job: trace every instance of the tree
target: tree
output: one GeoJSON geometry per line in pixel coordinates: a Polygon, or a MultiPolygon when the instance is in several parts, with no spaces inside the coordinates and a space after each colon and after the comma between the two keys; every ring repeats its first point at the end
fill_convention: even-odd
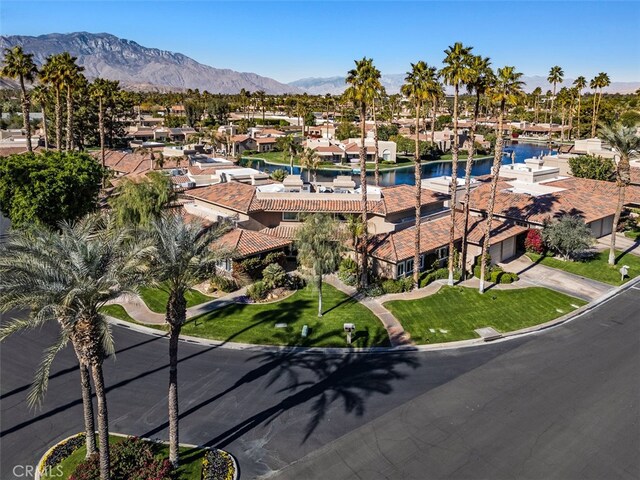
{"type": "Polygon", "coordinates": [[[563,256],[565,260],[576,258],[591,246],[593,242],[593,237],[590,229],[581,217],[573,215],[564,215],[557,220],[547,223],[543,229],[542,234],[544,242],[547,247],[563,256]]]}
{"type": "Polygon", "coordinates": [[[601,137],[610,144],[614,152],[617,154],[615,174],[616,182],[618,189],[618,199],[612,227],[610,250],[608,262],[611,265],[615,265],[616,253],[615,255],[616,234],[624,202],[626,189],[631,181],[630,157],[640,154],[640,138],[637,134],[635,128],[617,125],[612,128],[608,127],[603,127],[600,132],[601,137]]]}
{"type": "Polygon", "coordinates": [[[339,224],[329,214],[309,214],[304,219],[303,225],[296,230],[295,243],[298,253],[298,261],[316,280],[318,291],[318,317],[322,317],[322,282],[323,276],[332,273],[338,268],[343,250],[342,234],[339,224]]]}
{"type": "Polygon", "coordinates": [[[91,157],[85,153],[73,152],[46,151],[41,154],[29,154],[13,155],[0,162],[0,209],[11,221],[15,228],[37,222],[53,227],[63,220],[74,221],[97,209],[97,200],[103,173],[101,166],[91,157]]]}
{"type": "Polygon", "coordinates": [[[577,133],[576,138],[580,139],[581,137],[580,121],[581,113],[581,101],[582,91],[587,85],[586,80],[584,76],[580,76],[574,80],[573,85],[576,88],[577,92],[578,107],[577,108],[577,133]]]}
{"type": "Polygon", "coordinates": [[[576,156],[569,159],[569,165],[571,169],[571,173],[574,177],[585,178],[604,181],[610,181],[614,178],[615,172],[615,163],[610,159],[606,159],[600,156],[592,155],[582,155],[580,156],[576,156]]]}
{"type": "Polygon", "coordinates": [[[62,106],[61,97],[64,81],[60,64],[60,57],[56,55],[53,55],[48,57],[40,72],[40,79],[43,84],[50,85],[53,89],[55,96],[55,143],[58,150],[62,150],[62,106]]]}
{"type": "Polygon", "coordinates": [[[73,103],[73,92],[85,78],[80,73],[85,69],[76,64],[77,57],[72,57],[68,52],[64,52],[58,55],[59,59],[59,67],[61,70],[62,81],[66,91],[67,120],[66,131],[66,150],[73,150],[73,120],[74,116],[73,103]]]}
{"type": "Polygon", "coordinates": [[[441,71],[441,75],[444,79],[445,83],[454,87],[453,126],[452,163],[451,182],[450,186],[451,206],[451,218],[448,267],[449,273],[448,284],[453,286],[454,278],[454,250],[457,198],[457,177],[459,144],[458,131],[458,112],[459,90],[461,85],[466,84],[469,78],[469,63],[472,47],[465,47],[461,42],[457,42],[444,52],[446,56],[443,63],[446,64],[441,71]]]}
{"type": "Polygon", "coordinates": [[[0,76],[19,80],[21,91],[21,100],[23,120],[23,124],[27,139],[27,148],[30,153],[32,150],[30,116],[30,97],[26,89],[25,81],[33,82],[38,72],[35,64],[33,60],[33,54],[25,54],[21,46],[13,46],[15,47],[5,49],[2,68],[0,71],[0,76]]]}
{"type": "Polygon", "coordinates": [[[49,98],[49,91],[46,85],[42,84],[36,86],[32,89],[31,96],[35,102],[36,102],[40,105],[42,114],[42,125],[44,136],[45,149],[49,148],[48,134],[47,127],[47,102],[49,98]]]}
{"type": "Polygon", "coordinates": [[[115,194],[109,200],[109,204],[113,211],[114,219],[118,225],[132,227],[147,227],[153,220],[158,218],[175,199],[176,195],[168,176],[160,172],[149,172],[143,180],[137,181],[127,178],[123,179],[116,189],[115,194]]]}
{"type": "Polygon", "coordinates": [[[470,208],[471,176],[476,147],[475,136],[477,128],[481,97],[485,92],[493,80],[494,74],[490,66],[491,64],[489,57],[484,57],[479,56],[473,56],[469,64],[469,75],[467,87],[468,93],[475,93],[475,100],[472,124],[469,134],[470,144],[465,170],[464,217],[464,222],[462,234],[461,270],[461,274],[463,281],[466,277],[466,266],[468,246],[467,243],[470,208]]]}
{"type": "Polygon", "coordinates": [[[336,138],[341,141],[346,139],[355,137],[358,133],[358,129],[353,123],[343,120],[338,125],[336,129],[336,138]]]}
{"type": "Polygon", "coordinates": [[[169,383],[168,400],[170,452],[169,459],[174,466],[178,466],[179,447],[178,376],[178,342],[181,329],[186,320],[186,304],[185,293],[192,285],[210,277],[215,270],[216,262],[229,257],[229,253],[221,249],[214,248],[214,243],[227,229],[226,224],[205,227],[198,222],[186,222],[181,215],[164,215],[152,222],[145,239],[151,247],[147,254],[150,264],[149,276],[155,283],[165,285],[168,293],[165,318],[169,328],[169,383]]]}
{"type": "Polygon", "coordinates": [[[552,131],[553,120],[554,104],[555,101],[557,84],[563,82],[564,74],[563,69],[559,66],[553,66],[550,70],[547,80],[549,83],[553,85],[553,93],[551,99],[551,106],[549,128],[549,139],[551,139],[552,131]]]}
{"type": "Polygon", "coordinates": [[[10,290],[14,293],[13,306],[30,307],[35,305],[39,309],[26,320],[12,320],[3,331],[2,337],[22,329],[39,327],[43,322],[55,318],[64,318],[63,332],[57,343],[46,352],[39,379],[45,378],[55,355],[69,339],[73,343],[80,365],[91,372],[98,408],[98,430],[101,480],[108,480],[110,476],[109,467],[110,463],[107,402],[103,374],[103,363],[106,356],[115,352],[109,324],[100,312],[101,307],[124,292],[134,292],[143,271],[141,245],[131,241],[127,231],[115,229],[111,222],[99,215],[92,215],[74,224],[63,222],[58,225],[61,234],[50,235],[45,226],[34,225],[28,234],[17,233],[18,237],[25,235],[44,238],[32,243],[18,240],[20,255],[13,255],[9,264],[1,267],[8,275],[2,275],[4,282],[11,282],[10,290]]]}
{"type": "Polygon", "coordinates": [[[490,234],[492,226],[499,173],[502,160],[502,154],[504,142],[503,123],[505,113],[507,105],[515,105],[524,95],[522,88],[524,83],[521,79],[522,73],[516,71],[514,66],[506,66],[497,70],[497,74],[488,88],[487,93],[491,101],[499,105],[496,135],[497,136],[491,178],[490,195],[487,210],[487,218],[482,249],[481,270],[479,292],[484,294],[484,283],[487,259],[490,243],[490,234]]]}
{"type": "Polygon", "coordinates": [[[542,89],[538,86],[533,90],[532,94],[534,98],[535,119],[535,123],[538,123],[539,119],[539,114],[540,98],[542,94],[542,89]]]}
{"type": "Polygon", "coordinates": [[[119,82],[107,80],[100,78],[96,78],[93,82],[90,87],[91,96],[98,101],[98,116],[100,148],[100,155],[102,167],[105,168],[105,106],[111,103],[119,88],[119,82]]]}
{"type": "Polygon", "coordinates": [[[591,137],[595,137],[596,133],[596,129],[598,122],[599,113],[599,109],[602,97],[602,90],[611,84],[608,74],[601,72],[593,79],[592,79],[590,83],[590,87],[594,92],[592,116],[591,137]]]}
{"type": "Polygon", "coordinates": [[[413,281],[416,289],[419,285],[420,259],[421,251],[420,246],[421,200],[421,169],[419,139],[419,133],[420,113],[422,105],[429,97],[428,85],[429,77],[435,74],[435,67],[429,67],[424,61],[420,61],[411,65],[411,71],[407,72],[404,83],[401,88],[401,93],[411,101],[412,101],[415,108],[415,130],[414,165],[415,197],[415,226],[414,249],[414,262],[413,281]]]}
{"type": "Polygon", "coordinates": [[[381,73],[374,67],[372,59],[365,58],[355,62],[356,68],[349,71],[345,81],[349,86],[344,93],[345,97],[354,103],[360,114],[360,150],[359,154],[360,160],[360,181],[362,219],[364,225],[362,239],[360,243],[362,267],[360,282],[360,288],[366,288],[368,284],[367,251],[367,227],[368,215],[367,192],[366,161],[366,147],[365,143],[366,133],[365,125],[367,106],[372,102],[381,73]]]}
{"type": "Polygon", "coordinates": [[[276,144],[282,151],[285,159],[288,154],[289,158],[290,168],[290,173],[293,174],[294,158],[298,151],[298,144],[295,138],[291,135],[287,135],[277,139],[276,144]]]}
{"type": "Polygon", "coordinates": [[[299,159],[301,168],[306,168],[311,174],[313,178],[313,182],[316,182],[317,171],[321,163],[321,159],[318,155],[314,149],[309,148],[305,148],[302,152],[299,159]]]}

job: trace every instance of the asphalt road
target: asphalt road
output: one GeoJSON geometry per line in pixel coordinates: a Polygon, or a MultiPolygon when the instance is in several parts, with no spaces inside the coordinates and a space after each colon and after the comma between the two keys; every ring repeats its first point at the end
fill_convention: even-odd
{"type": "MultiPolygon", "coordinates": [[[[436,352],[371,355],[329,355],[261,353],[210,348],[188,343],[180,344],[180,377],[181,441],[224,448],[234,454],[240,463],[242,480],[264,476],[301,479],[385,478],[394,479],[466,478],[481,479],[592,479],[640,478],[640,289],[631,289],[586,315],[560,327],[515,340],[474,348],[436,352]]],[[[39,411],[29,411],[25,402],[29,382],[43,350],[54,339],[55,327],[8,339],[0,349],[1,390],[0,479],[29,478],[14,474],[16,465],[33,464],[53,442],[82,430],[79,376],[71,350],[63,351],[55,362],[47,398],[39,411]]],[[[167,340],[121,328],[114,329],[118,353],[105,364],[111,431],[166,439],[167,340]]]]}

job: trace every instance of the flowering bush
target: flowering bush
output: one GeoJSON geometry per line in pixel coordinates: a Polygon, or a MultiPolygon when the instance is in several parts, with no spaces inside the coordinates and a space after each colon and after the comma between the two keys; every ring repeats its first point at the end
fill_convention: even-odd
{"type": "Polygon", "coordinates": [[[544,244],[541,232],[537,229],[529,229],[526,236],[525,241],[525,248],[527,252],[531,252],[535,253],[540,254],[544,253],[544,244]]]}
{"type": "Polygon", "coordinates": [[[203,480],[232,480],[235,472],[233,462],[231,456],[226,452],[219,450],[209,450],[206,454],[203,460],[203,474],[202,476],[203,480]]]}
{"type": "MultiPolygon", "coordinates": [[[[162,460],[155,458],[152,443],[135,437],[130,437],[113,445],[110,450],[111,454],[111,460],[110,467],[112,478],[116,479],[137,480],[171,480],[172,466],[168,460],[162,460]]],[[[78,465],[68,480],[98,480],[100,476],[99,456],[97,452],[78,465]]]]}
{"type": "Polygon", "coordinates": [[[69,438],[55,446],[47,455],[42,463],[42,470],[45,471],[49,468],[53,467],[57,465],[73,453],[77,449],[84,445],[85,439],[85,433],[81,433],[69,438]]]}

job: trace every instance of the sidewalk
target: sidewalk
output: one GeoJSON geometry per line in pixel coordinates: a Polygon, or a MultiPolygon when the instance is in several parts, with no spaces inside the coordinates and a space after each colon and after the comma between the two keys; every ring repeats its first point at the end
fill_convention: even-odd
{"type": "Polygon", "coordinates": [[[367,297],[361,293],[358,293],[356,287],[347,286],[334,275],[329,275],[324,278],[325,282],[360,302],[363,305],[370,310],[380,319],[388,333],[390,341],[392,347],[413,345],[409,335],[404,329],[400,323],[382,304],[377,298],[367,297]]]}
{"type": "Polygon", "coordinates": [[[616,287],[603,283],[539,264],[535,264],[525,254],[521,256],[500,265],[505,271],[514,272],[518,274],[520,278],[519,285],[526,286],[539,286],[544,287],[564,293],[590,302],[599,298],[611,291],[616,287]]]}
{"type": "MultiPolygon", "coordinates": [[[[623,233],[617,233],[616,238],[616,250],[635,255],[640,256],[640,240],[634,240],[623,235],[623,233]]],[[[596,248],[601,251],[609,250],[610,246],[611,239],[611,235],[607,235],[598,239],[597,243],[596,248]]]]}
{"type": "MultiPolygon", "coordinates": [[[[157,313],[150,310],[141,298],[136,295],[123,295],[107,303],[110,304],[118,304],[122,306],[132,318],[141,323],[153,325],[160,325],[165,323],[165,314],[157,313]]],[[[243,288],[219,298],[191,307],[187,308],[186,317],[189,318],[216,310],[237,302],[239,298],[246,295],[246,288],[243,288]]]]}

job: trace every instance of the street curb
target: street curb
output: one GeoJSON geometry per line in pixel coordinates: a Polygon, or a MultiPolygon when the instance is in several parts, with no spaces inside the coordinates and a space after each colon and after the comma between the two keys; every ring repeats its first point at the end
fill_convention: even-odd
{"type": "MultiPolygon", "coordinates": [[[[506,333],[496,340],[486,341],[481,338],[450,342],[425,345],[412,345],[392,347],[375,347],[359,348],[329,347],[325,348],[319,347],[281,346],[250,344],[212,340],[184,335],[179,336],[182,342],[217,348],[261,352],[281,352],[321,354],[370,354],[412,352],[423,352],[447,350],[475,347],[499,343],[559,326],[581,316],[611,299],[620,293],[640,283],[640,277],[637,277],[603,295],[603,296],[569,313],[545,323],[506,333]]],[[[140,333],[149,334],[159,337],[168,337],[168,333],[155,329],[106,316],[110,323],[136,331],[140,333]]]]}
{"type": "MultiPolygon", "coordinates": [[[[51,451],[57,447],[60,444],[85,432],[80,432],[63,439],[51,446],[39,460],[35,469],[34,480],[40,480],[41,476],[41,470],[43,467],[43,463],[51,451]]],[[[183,443],[179,443],[180,447],[194,448],[210,450],[217,450],[228,454],[232,462],[234,470],[234,474],[231,480],[237,480],[239,471],[237,462],[234,456],[229,452],[225,450],[210,448],[212,447],[203,447],[198,445],[183,443]]],[[[145,437],[136,437],[154,443],[160,443],[166,445],[170,443],[167,441],[156,439],[152,439],[145,437]]],[[[117,436],[126,438],[131,437],[135,437],[135,435],[130,435],[113,432],[109,432],[109,435],[117,436]]]]}

